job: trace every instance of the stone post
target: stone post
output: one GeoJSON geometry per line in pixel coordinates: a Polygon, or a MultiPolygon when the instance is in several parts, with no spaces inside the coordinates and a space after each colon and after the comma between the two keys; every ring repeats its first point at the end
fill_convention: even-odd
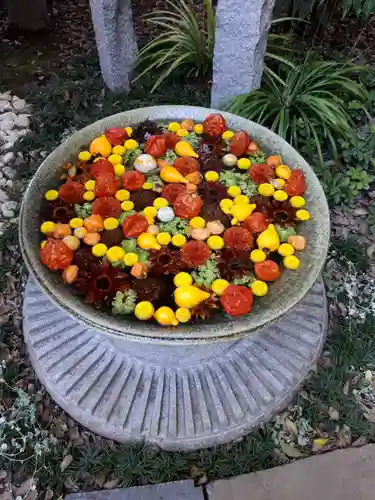
{"type": "Polygon", "coordinates": [[[267,44],[267,38],[272,16],[272,12],[275,0],[219,0],[216,12],[216,33],[214,53],[213,76],[213,82],[211,100],[211,107],[220,108],[233,97],[255,89],[259,88],[263,71],[264,57],[267,44]]]}
{"type": "Polygon", "coordinates": [[[129,91],[129,75],[133,68],[136,59],[137,49],[132,19],[131,3],[130,0],[90,0],[90,4],[102,75],[107,86],[114,92],[129,91]]]}

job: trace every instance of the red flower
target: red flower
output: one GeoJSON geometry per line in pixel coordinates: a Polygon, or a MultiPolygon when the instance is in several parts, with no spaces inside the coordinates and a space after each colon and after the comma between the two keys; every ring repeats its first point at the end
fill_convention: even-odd
{"type": "Polygon", "coordinates": [[[102,175],[110,175],[114,176],[114,171],[113,164],[106,159],[98,159],[98,160],[91,164],[91,172],[92,176],[96,179],[102,175]]]}
{"type": "Polygon", "coordinates": [[[132,238],[136,238],[141,234],[146,231],[149,225],[146,218],[140,214],[134,214],[126,217],[122,224],[122,230],[125,237],[132,238]]]}
{"type": "Polygon", "coordinates": [[[70,179],[68,179],[65,184],[62,185],[59,190],[59,195],[60,199],[66,203],[73,204],[79,204],[84,202],[83,195],[85,191],[84,185],[79,182],[73,181],[70,179]]]}
{"type": "Polygon", "coordinates": [[[268,183],[271,179],[275,178],[275,174],[274,169],[270,166],[266,164],[255,164],[250,167],[249,175],[252,181],[257,184],[266,183],[268,183]]]}
{"type": "Polygon", "coordinates": [[[246,229],[242,227],[232,227],[225,230],[223,237],[224,239],[225,247],[230,248],[236,251],[248,251],[252,248],[253,244],[253,238],[251,233],[246,229]]]}
{"type": "Polygon", "coordinates": [[[124,141],[128,138],[128,135],[124,128],[118,127],[119,128],[114,128],[108,129],[105,133],[105,135],[108,140],[111,144],[112,146],[123,145],[124,141]]]}
{"type": "Polygon", "coordinates": [[[73,251],[69,248],[60,240],[56,240],[50,238],[45,245],[40,251],[41,260],[43,264],[53,271],[60,270],[64,269],[70,265],[73,259],[73,251]]]}
{"type": "Polygon", "coordinates": [[[153,135],[155,136],[150,136],[147,140],[144,150],[145,150],[145,153],[149,154],[155,158],[159,158],[164,155],[167,149],[166,143],[166,139],[164,135],[153,135]]]}
{"type": "Polygon", "coordinates": [[[181,255],[183,262],[187,264],[188,267],[194,268],[204,264],[209,258],[211,254],[209,247],[205,243],[201,241],[196,241],[190,240],[181,250],[181,255]]]}
{"type": "Polygon", "coordinates": [[[142,173],[135,171],[128,171],[123,174],[122,178],[122,182],[124,189],[126,189],[130,191],[135,191],[141,188],[145,182],[145,177],[142,173]]]}
{"type": "Polygon", "coordinates": [[[204,134],[214,139],[218,139],[226,129],[227,125],[223,116],[219,114],[211,114],[204,120],[203,127],[204,134]]]}
{"type": "Polygon", "coordinates": [[[245,153],[246,153],[250,143],[250,139],[247,133],[247,132],[242,130],[234,134],[231,140],[230,145],[230,152],[236,156],[241,156],[245,153]]]}
{"type": "Polygon", "coordinates": [[[232,316],[238,316],[246,314],[250,312],[252,308],[253,302],[253,296],[252,291],[248,288],[244,286],[238,285],[229,285],[221,296],[220,301],[226,313],[230,314],[232,316]]]}
{"type": "Polygon", "coordinates": [[[111,217],[118,218],[122,212],[121,203],[114,197],[102,197],[95,200],[92,207],[92,213],[100,215],[104,219],[111,217]]]}

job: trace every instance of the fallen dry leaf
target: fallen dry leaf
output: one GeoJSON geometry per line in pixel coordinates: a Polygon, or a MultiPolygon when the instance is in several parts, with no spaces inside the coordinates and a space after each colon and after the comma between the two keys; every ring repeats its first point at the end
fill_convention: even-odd
{"type": "Polygon", "coordinates": [[[284,426],[288,433],[294,435],[292,436],[297,437],[298,435],[298,429],[296,425],[291,419],[287,418],[286,417],[284,424],[284,426]]]}
{"type": "Polygon", "coordinates": [[[60,464],[60,468],[61,472],[63,472],[69,467],[73,460],[73,456],[71,455],[66,455],[60,464]]]}
{"type": "Polygon", "coordinates": [[[111,489],[115,488],[118,484],[119,483],[119,479],[113,479],[104,483],[103,486],[104,489],[111,489]]]}
{"type": "Polygon", "coordinates": [[[335,421],[339,420],[339,414],[338,410],[333,407],[330,407],[328,411],[328,416],[329,414],[330,419],[335,421]]]}
{"type": "Polygon", "coordinates": [[[54,494],[53,490],[52,490],[49,488],[48,488],[45,493],[44,498],[44,500],[50,500],[52,499],[54,494]]]}
{"type": "Polygon", "coordinates": [[[20,496],[22,497],[24,496],[30,491],[34,484],[34,480],[33,477],[30,477],[21,484],[15,491],[16,496],[20,496]]]}
{"type": "Polygon", "coordinates": [[[297,448],[291,444],[288,443],[282,440],[280,440],[280,446],[284,454],[291,458],[300,458],[305,456],[305,454],[303,453],[297,448]]]}
{"type": "Polygon", "coordinates": [[[348,395],[350,386],[350,380],[347,380],[343,387],[343,393],[344,395],[348,395]]]}
{"type": "Polygon", "coordinates": [[[361,436],[356,440],[352,443],[353,448],[354,447],[360,447],[365,445],[369,442],[367,437],[365,436],[361,436]]]}
{"type": "Polygon", "coordinates": [[[206,474],[202,474],[204,475],[202,476],[196,481],[195,486],[203,486],[207,484],[208,482],[208,478],[206,474]]]}

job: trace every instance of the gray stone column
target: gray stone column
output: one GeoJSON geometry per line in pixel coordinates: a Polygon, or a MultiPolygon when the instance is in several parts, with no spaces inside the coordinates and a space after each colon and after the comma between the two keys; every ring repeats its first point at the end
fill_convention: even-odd
{"type": "Polygon", "coordinates": [[[131,3],[130,0],[90,0],[90,4],[97,46],[100,60],[100,64],[103,78],[106,84],[112,91],[117,92],[125,91],[129,90],[129,75],[133,68],[137,52],[137,48],[132,19],[131,3]]]}
{"type": "Polygon", "coordinates": [[[212,108],[220,108],[231,98],[241,94],[259,88],[263,70],[264,56],[267,44],[267,38],[271,20],[274,0],[219,0],[216,12],[216,32],[213,71],[213,84],[211,102],[212,108]]]}

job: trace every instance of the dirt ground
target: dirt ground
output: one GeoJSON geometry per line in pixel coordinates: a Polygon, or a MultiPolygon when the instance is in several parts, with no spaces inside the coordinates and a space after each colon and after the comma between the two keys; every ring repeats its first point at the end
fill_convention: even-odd
{"type": "MultiPolygon", "coordinates": [[[[31,37],[18,34],[9,34],[7,30],[8,24],[6,11],[0,0],[0,88],[12,90],[22,96],[23,87],[32,82],[44,82],[50,74],[61,68],[69,69],[69,63],[73,55],[81,55],[95,49],[95,39],[90,15],[89,0],[54,0],[50,18],[52,29],[50,33],[37,34],[31,37]]],[[[343,50],[343,42],[345,52],[353,57],[364,59],[371,63],[375,63],[375,15],[365,23],[360,24],[357,20],[349,16],[342,21],[339,15],[335,13],[330,24],[319,37],[312,37],[308,35],[317,47],[323,48],[326,53],[331,53],[343,50]]],[[[133,0],[133,13],[138,41],[143,42],[153,34],[143,17],[147,13],[157,8],[166,8],[165,0],[133,0]]],[[[202,0],[194,0],[198,10],[202,12],[202,0]]]]}

